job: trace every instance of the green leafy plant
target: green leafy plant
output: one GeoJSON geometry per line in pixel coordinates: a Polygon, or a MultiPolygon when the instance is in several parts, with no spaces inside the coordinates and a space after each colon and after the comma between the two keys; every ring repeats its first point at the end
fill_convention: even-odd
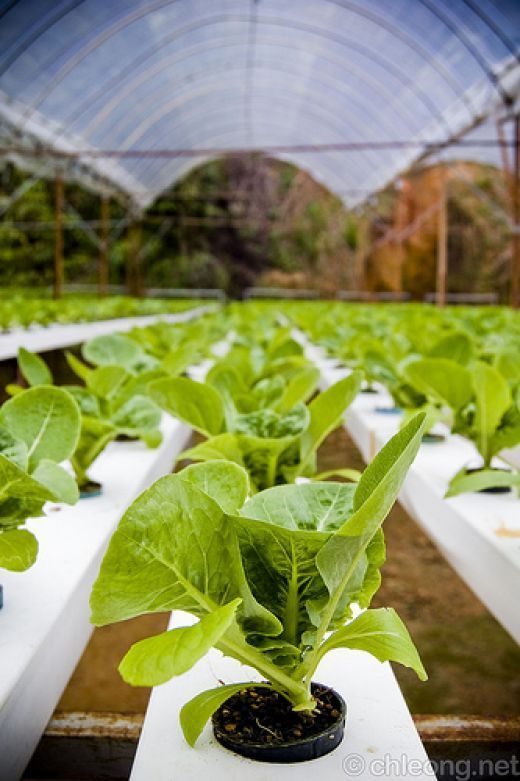
{"type": "Polygon", "coordinates": [[[45,501],[57,501],[73,504],[78,500],[78,489],[73,477],[58,464],[62,461],[70,458],[77,445],[80,427],[80,413],[76,404],[66,391],[43,385],[18,393],[0,408],[0,567],[15,571],[22,571],[30,567],[36,559],[38,548],[37,540],[30,530],[21,528],[29,517],[42,516],[45,501]]]}
{"type": "Polygon", "coordinates": [[[307,406],[301,399],[307,399],[317,380],[316,372],[308,367],[297,372],[285,386],[279,387],[275,376],[263,384],[257,383],[247,396],[249,403],[255,395],[257,407],[254,411],[242,413],[237,410],[239,376],[228,367],[220,367],[218,376],[212,375],[213,383],[199,383],[187,378],[160,379],[149,384],[150,397],[164,410],[187,423],[208,440],[178,456],[198,461],[226,458],[246,467],[255,488],[259,490],[284,482],[293,482],[299,477],[316,475],[316,451],[327,435],[340,424],[347,409],[359,390],[362,377],[361,372],[355,372],[315,397],[307,406]]]}
{"type": "Polygon", "coordinates": [[[123,296],[112,296],[101,299],[96,296],[86,295],[69,295],[59,300],[53,300],[28,294],[28,289],[13,290],[9,289],[0,292],[0,327],[6,331],[14,327],[22,326],[26,328],[35,325],[47,326],[54,322],[63,323],[72,323],[142,315],[159,315],[167,313],[176,313],[204,303],[196,300],[140,299],[123,296]]]}
{"type": "MultiPolygon", "coordinates": [[[[278,486],[257,494],[247,501],[248,483],[247,473],[236,464],[219,461],[197,464],[160,479],[134,502],[124,515],[110,543],[91,595],[92,621],[99,626],[145,613],[180,609],[192,614],[196,623],[140,641],[132,647],[121,662],[120,673],[132,685],[157,685],[191,668],[212,646],[255,670],[297,710],[312,710],[315,705],[311,692],[311,682],[321,658],[333,648],[352,648],[369,652],[381,661],[393,660],[413,668],[422,680],[427,676],[405,627],[393,609],[367,609],[380,583],[380,567],[384,559],[384,540],[381,528],[419,446],[424,428],[424,416],[419,415],[387,443],[364,473],[357,485],[333,482],[278,486]],[[367,610],[353,619],[357,605],[367,610]]],[[[256,684],[244,682],[203,692],[184,706],[179,716],[187,740],[192,746],[212,713],[233,693],[256,684]]]]}
{"type": "Polygon", "coordinates": [[[80,489],[92,482],[88,475],[88,469],[109,443],[117,438],[133,440],[141,439],[149,447],[157,447],[163,438],[159,428],[162,413],[157,406],[146,394],[147,384],[157,375],[152,371],[133,376],[123,366],[105,365],[88,371],[86,375],[86,386],[65,386],[66,390],[74,397],[82,413],[81,431],[77,447],[71,459],[72,464],[80,489]]]}
{"type": "Polygon", "coordinates": [[[483,464],[481,468],[471,471],[465,468],[455,475],[448,488],[447,497],[466,492],[501,487],[520,487],[520,474],[514,470],[508,471],[495,467],[492,463],[493,457],[505,448],[513,448],[520,443],[520,410],[518,394],[514,397],[506,378],[495,368],[483,362],[477,361],[472,368],[470,374],[472,397],[468,405],[460,411],[453,430],[463,434],[473,441],[482,459],[483,464]]]}
{"type": "MultiPolygon", "coordinates": [[[[66,354],[68,363],[78,376],[85,381],[85,386],[68,385],[63,387],[75,400],[81,412],[81,430],[75,451],[72,455],[71,462],[79,487],[84,490],[90,485],[97,486],[88,475],[88,469],[110,442],[118,438],[133,440],[141,439],[149,447],[157,447],[163,438],[160,429],[161,411],[147,395],[147,386],[150,381],[162,376],[162,371],[149,367],[146,355],[139,346],[130,340],[116,334],[96,338],[84,346],[83,354],[99,365],[92,369],[70,353],[66,354]],[[111,360],[119,360],[122,365],[110,364],[111,360]]],[[[53,378],[49,368],[41,357],[22,348],[18,352],[19,369],[26,382],[33,387],[52,382],[53,378]]],[[[8,389],[13,396],[19,394],[24,388],[10,385],[8,389]]]]}

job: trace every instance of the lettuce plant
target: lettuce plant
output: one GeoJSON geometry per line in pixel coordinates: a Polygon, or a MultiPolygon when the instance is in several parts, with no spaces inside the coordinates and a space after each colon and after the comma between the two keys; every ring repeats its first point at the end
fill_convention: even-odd
{"type": "Polygon", "coordinates": [[[519,403],[505,377],[495,368],[484,362],[476,361],[468,367],[445,358],[427,358],[410,363],[405,370],[410,381],[423,392],[430,402],[438,407],[447,408],[451,411],[452,430],[469,438],[475,445],[482,459],[482,467],[470,471],[465,467],[451,481],[446,496],[453,496],[465,492],[497,487],[519,486],[519,474],[498,469],[492,466],[493,457],[505,448],[514,447],[520,443],[520,414],[519,403]]]}
{"type": "Polygon", "coordinates": [[[152,371],[136,376],[131,375],[123,366],[105,365],[88,371],[85,381],[85,387],[77,386],[65,386],[66,390],[74,397],[82,413],[81,431],[77,447],[71,459],[72,464],[80,489],[92,482],[88,475],[88,469],[109,443],[119,437],[132,440],[142,439],[148,447],[157,447],[163,438],[159,428],[162,413],[157,405],[146,395],[146,388],[151,378],[156,376],[152,371]]]}
{"type": "MultiPolygon", "coordinates": [[[[393,609],[367,609],[380,583],[379,569],[384,559],[384,541],[381,524],[393,505],[407,471],[418,450],[424,427],[424,416],[418,415],[385,445],[356,485],[332,482],[277,486],[248,498],[248,474],[236,464],[218,461],[195,465],[160,479],[130,506],[113,535],[91,595],[92,622],[100,626],[150,612],[183,610],[193,615],[195,623],[138,642],[128,651],[119,668],[124,680],[136,686],[160,684],[189,670],[212,646],[257,671],[273,689],[285,696],[296,710],[312,710],[315,705],[310,687],[321,658],[333,648],[349,648],[367,651],[381,661],[392,660],[413,668],[423,681],[427,676],[406,628],[393,609]],[[358,606],[366,610],[353,619],[358,606]]],[[[193,745],[211,714],[232,695],[254,683],[228,684],[199,694],[182,708],[180,718],[187,742],[193,745]]]]}
{"type": "MultiPolygon", "coordinates": [[[[63,387],[75,400],[81,413],[81,428],[76,448],[70,460],[79,486],[84,492],[88,485],[97,486],[88,476],[88,469],[110,442],[118,438],[134,440],[141,439],[150,447],[158,447],[162,438],[160,430],[161,411],[147,395],[147,386],[150,381],[162,376],[162,372],[146,366],[146,357],[140,347],[129,340],[116,334],[94,339],[85,346],[84,354],[99,365],[92,369],[71,354],[66,354],[69,365],[85,382],[85,386],[68,385],[63,387]],[[109,360],[120,360],[120,365],[110,364],[109,360]],[[142,370],[138,375],[131,372],[138,368],[142,370]]],[[[53,378],[49,368],[41,357],[21,348],[18,354],[18,361],[20,372],[29,386],[35,387],[52,382],[53,378]]],[[[10,385],[7,389],[13,396],[21,392],[22,387],[10,385]]]]}
{"type": "Polygon", "coordinates": [[[251,412],[242,413],[237,410],[235,395],[230,389],[239,376],[227,369],[219,374],[219,381],[214,384],[196,382],[187,378],[160,379],[149,384],[150,397],[164,410],[187,423],[196,431],[206,437],[206,441],[183,453],[179,457],[199,461],[225,458],[246,467],[255,488],[259,490],[286,482],[293,482],[299,477],[307,477],[316,474],[316,452],[326,436],[340,424],[347,408],[359,391],[362,377],[361,372],[355,372],[317,396],[307,405],[301,400],[307,398],[316,381],[316,372],[308,368],[293,375],[288,383],[280,388],[275,385],[276,376],[259,387],[259,383],[246,395],[249,402],[254,398],[258,407],[251,412]]]}
{"type": "Polygon", "coordinates": [[[462,469],[450,482],[447,495],[452,496],[463,492],[495,488],[520,487],[520,474],[515,471],[507,471],[493,466],[492,460],[503,448],[512,448],[520,444],[520,401],[518,392],[514,395],[505,377],[495,368],[478,360],[470,370],[470,380],[473,393],[472,400],[459,414],[453,430],[468,437],[475,445],[484,463],[480,469],[474,470],[462,469]]]}
{"type": "Polygon", "coordinates": [[[33,564],[37,556],[38,544],[34,535],[28,530],[22,528],[27,518],[42,515],[45,501],[57,501],[73,504],[78,500],[78,491],[75,481],[58,463],[70,458],[77,445],[80,427],[80,412],[75,402],[67,392],[58,388],[43,385],[16,394],[13,398],[4,403],[0,410],[0,567],[15,571],[23,571],[33,564]]]}

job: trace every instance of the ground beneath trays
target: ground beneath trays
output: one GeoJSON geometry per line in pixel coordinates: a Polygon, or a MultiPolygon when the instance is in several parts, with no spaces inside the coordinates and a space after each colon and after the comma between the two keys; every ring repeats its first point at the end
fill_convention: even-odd
{"type": "MultiPolygon", "coordinates": [[[[429,675],[428,683],[420,683],[413,672],[396,665],[395,671],[411,712],[437,714],[520,715],[520,649],[452,570],[430,542],[400,506],[396,506],[385,523],[388,558],[383,570],[383,584],[374,601],[374,606],[393,606],[406,623],[420,652],[429,675]]],[[[117,671],[119,661],[133,642],[166,629],[168,616],[157,615],[143,617],[96,630],[58,706],[59,710],[85,710],[135,713],[144,712],[150,693],[148,689],[130,687],[123,683],[117,671]]],[[[346,433],[342,430],[330,436],[320,454],[319,471],[341,466],[364,467],[358,451],[346,433]]]]}

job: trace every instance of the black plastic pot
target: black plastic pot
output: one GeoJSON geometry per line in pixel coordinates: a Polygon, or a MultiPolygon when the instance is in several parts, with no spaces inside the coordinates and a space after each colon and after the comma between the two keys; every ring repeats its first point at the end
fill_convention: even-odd
{"type": "MultiPolygon", "coordinates": [[[[493,486],[495,487],[484,488],[476,491],[480,493],[499,494],[510,493],[513,489],[509,486],[493,486]]],[[[481,468],[471,468],[466,470],[466,474],[473,474],[481,471],[481,468]]],[[[496,469],[495,471],[499,472],[503,472],[507,473],[510,470],[502,469],[496,469]]]]}
{"type": "Polygon", "coordinates": [[[366,394],[377,394],[378,392],[379,391],[375,388],[368,386],[361,389],[361,393],[366,394]]]}
{"type": "Polygon", "coordinates": [[[314,694],[316,687],[330,692],[336,709],[341,714],[333,720],[328,727],[313,735],[299,739],[291,739],[283,742],[273,743],[267,743],[249,742],[234,736],[222,729],[223,718],[221,712],[226,705],[221,706],[212,717],[213,729],[216,740],[223,746],[241,756],[258,761],[272,763],[295,763],[308,761],[319,758],[333,751],[343,740],[345,728],[346,706],[344,699],[335,690],[320,684],[312,684],[311,688],[314,694]]]}
{"type": "Polygon", "coordinates": [[[80,499],[83,499],[99,497],[102,493],[102,485],[95,481],[89,480],[85,485],[81,487],[80,492],[80,499]]]}
{"type": "Polygon", "coordinates": [[[445,442],[446,438],[443,434],[427,433],[423,435],[422,440],[423,443],[432,444],[445,442]]]}

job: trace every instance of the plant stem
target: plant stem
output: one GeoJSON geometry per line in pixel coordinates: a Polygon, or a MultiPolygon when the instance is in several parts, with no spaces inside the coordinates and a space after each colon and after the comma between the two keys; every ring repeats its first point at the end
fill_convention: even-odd
{"type": "Polygon", "coordinates": [[[306,707],[311,710],[316,704],[310,694],[310,689],[306,684],[291,677],[275,665],[268,661],[262,653],[247,644],[239,637],[233,637],[233,628],[219,641],[217,647],[226,654],[235,658],[239,661],[252,667],[263,675],[277,688],[287,695],[293,704],[301,708],[306,707]]]}

